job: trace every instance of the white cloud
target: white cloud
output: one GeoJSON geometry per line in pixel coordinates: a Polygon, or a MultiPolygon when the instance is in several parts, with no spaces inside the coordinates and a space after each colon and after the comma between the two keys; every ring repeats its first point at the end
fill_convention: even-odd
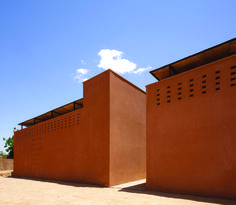
{"type": "Polygon", "coordinates": [[[122,57],[123,53],[122,51],[106,49],[102,49],[98,54],[101,58],[98,67],[107,70],[107,69],[111,69],[116,72],[121,74],[128,73],[140,74],[145,71],[149,70],[153,67],[148,66],[150,67],[140,68],[136,69],[137,65],[134,63],[126,59],[123,59],[122,57]]]}
{"type": "Polygon", "coordinates": [[[133,73],[138,74],[140,74],[145,71],[152,69],[152,67],[151,66],[144,68],[140,68],[134,71],[133,72],[133,73]]]}
{"type": "Polygon", "coordinates": [[[85,82],[83,81],[89,80],[83,76],[86,75],[88,73],[88,69],[82,68],[80,68],[76,70],[76,74],[74,78],[76,81],[81,82],[85,82]]]}
{"type": "Polygon", "coordinates": [[[88,69],[82,68],[80,68],[75,71],[79,74],[80,74],[84,75],[88,73],[88,69]]]}
{"type": "Polygon", "coordinates": [[[103,49],[97,54],[102,57],[98,66],[100,68],[102,68],[106,70],[109,69],[111,69],[116,72],[122,74],[134,71],[136,67],[136,64],[126,59],[122,59],[122,56],[123,52],[115,50],[105,49],[103,49]]]}

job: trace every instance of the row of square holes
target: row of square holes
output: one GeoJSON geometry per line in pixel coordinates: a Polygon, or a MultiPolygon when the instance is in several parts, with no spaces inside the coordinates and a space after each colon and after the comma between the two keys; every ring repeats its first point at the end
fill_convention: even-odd
{"type": "Polygon", "coordinates": [[[31,174],[34,176],[39,176],[40,170],[40,159],[41,143],[41,137],[34,137],[30,140],[32,141],[31,148],[32,149],[31,156],[31,164],[30,162],[31,168],[31,174]]]}
{"type": "Polygon", "coordinates": [[[231,86],[235,86],[236,84],[236,66],[232,66],[234,67],[231,67],[232,72],[231,73],[231,86]]]}
{"type": "MultiPolygon", "coordinates": [[[[215,90],[218,91],[220,90],[220,70],[219,70],[215,72],[216,76],[215,78],[216,82],[215,83],[216,87],[215,90]]],[[[189,81],[190,83],[189,87],[190,87],[189,93],[190,91],[189,97],[193,97],[194,96],[193,91],[194,93],[194,85],[193,83],[194,79],[190,79],[189,81]]],[[[206,94],[206,82],[208,82],[204,79],[208,76],[206,75],[202,75],[203,80],[202,81],[202,94],[206,94]]],[[[182,85],[181,81],[179,84],[178,82],[178,88],[177,86],[178,94],[178,100],[180,100],[182,99],[181,94],[182,96],[182,91],[181,93],[182,88],[180,86],[182,85]]],[[[234,71],[230,73],[231,77],[231,82],[232,80],[231,86],[235,86],[236,85],[234,81],[235,81],[236,72],[234,71]]],[[[170,103],[171,101],[171,90],[168,90],[172,87],[168,86],[167,87],[167,103],[170,103]]],[[[157,105],[160,105],[160,89],[157,89],[157,105]]],[[[231,69],[232,70],[234,70],[236,67],[236,66],[232,66],[231,69]]]]}
{"type": "Polygon", "coordinates": [[[44,134],[49,132],[69,127],[75,126],[76,124],[79,125],[79,114],[77,114],[77,121],[75,118],[76,117],[74,114],[73,117],[73,121],[71,116],[68,117],[68,121],[67,122],[67,117],[63,118],[60,120],[55,120],[43,125],[36,125],[36,127],[32,127],[26,128],[20,131],[19,136],[19,137],[23,136],[26,137],[44,134]]]}

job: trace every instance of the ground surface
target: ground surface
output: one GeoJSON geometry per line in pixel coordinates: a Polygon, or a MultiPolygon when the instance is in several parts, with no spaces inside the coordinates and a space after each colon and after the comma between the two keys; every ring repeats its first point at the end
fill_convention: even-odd
{"type": "Polygon", "coordinates": [[[236,201],[230,201],[218,199],[180,195],[169,194],[154,192],[149,192],[144,190],[145,184],[138,185],[132,184],[128,184],[111,188],[107,188],[82,184],[78,184],[53,181],[44,181],[29,179],[17,178],[9,177],[5,170],[4,174],[0,172],[0,205],[11,204],[31,204],[35,205],[40,204],[52,204],[54,205],[67,204],[98,205],[103,204],[122,205],[131,204],[138,205],[136,204],[175,205],[179,205],[222,204],[236,204],[236,201]]]}

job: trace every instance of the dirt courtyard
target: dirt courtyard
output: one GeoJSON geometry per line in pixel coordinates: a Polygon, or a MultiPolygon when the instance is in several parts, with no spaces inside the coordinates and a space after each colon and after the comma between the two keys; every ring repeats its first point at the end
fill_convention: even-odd
{"type": "Polygon", "coordinates": [[[48,204],[59,205],[70,204],[93,205],[107,204],[118,205],[134,204],[135,205],[139,204],[172,205],[213,204],[236,204],[236,201],[191,196],[170,194],[155,192],[144,191],[145,184],[136,185],[132,184],[122,185],[110,188],[81,184],[70,183],[57,181],[49,181],[9,177],[11,176],[5,172],[0,173],[0,205],[10,204],[23,204],[27,205],[30,204],[34,205],[41,204],[48,204]]]}

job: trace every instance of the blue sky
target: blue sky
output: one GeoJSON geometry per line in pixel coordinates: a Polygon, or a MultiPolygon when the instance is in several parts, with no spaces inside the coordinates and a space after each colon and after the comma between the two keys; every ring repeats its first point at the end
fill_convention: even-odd
{"type": "Polygon", "coordinates": [[[168,0],[164,1],[152,0],[141,1],[137,0],[104,1],[88,0],[20,0],[0,0],[0,67],[1,71],[0,78],[0,150],[4,150],[2,138],[11,136],[13,127],[19,128],[18,123],[44,113],[49,110],[83,97],[82,88],[82,81],[92,77],[110,67],[125,78],[145,90],[145,85],[155,82],[149,71],[230,39],[236,37],[235,14],[236,0],[168,0]]]}

